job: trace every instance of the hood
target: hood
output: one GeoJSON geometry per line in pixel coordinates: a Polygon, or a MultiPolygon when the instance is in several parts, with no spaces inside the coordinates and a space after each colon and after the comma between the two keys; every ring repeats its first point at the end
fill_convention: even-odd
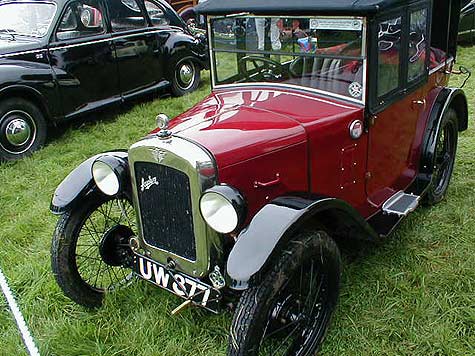
{"type": "Polygon", "coordinates": [[[218,167],[222,168],[306,141],[307,137],[307,130],[318,122],[340,115],[344,112],[357,110],[354,106],[339,104],[326,99],[300,93],[261,89],[237,89],[229,91],[214,92],[203,101],[176,118],[170,125],[171,132],[179,136],[189,138],[205,147],[214,154],[218,167]]]}
{"type": "Polygon", "coordinates": [[[12,54],[17,52],[21,52],[34,50],[41,49],[41,39],[36,39],[28,38],[28,39],[16,37],[15,40],[9,40],[7,35],[2,35],[2,38],[0,38],[0,56],[5,55],[12,54]]]}

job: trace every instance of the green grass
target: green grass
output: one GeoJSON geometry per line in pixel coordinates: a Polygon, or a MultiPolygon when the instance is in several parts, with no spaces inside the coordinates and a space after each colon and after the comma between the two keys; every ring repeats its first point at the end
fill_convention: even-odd
{"type": "MultiPolygon", "coordinates": [[[[170,313],[180,302],[177,298],[144,282],[140,282],[107,297],[104,307],[96,311],[88,311],[65,298],[54,281],[50,267],[50,240],[57,219],[48,211],[51,194],[64,177],[85,158],[102,151],[127,147],[154,127],[154,117],[159,111],[174,116],[191,106],[209,92],[209,78],[198,92],[182,99],[168,98],[143,103],[115,114],[96,115],[100,120],[75,125],[55,134],[49,145],[32,157],[0,167],[0,264],[8,278],[43,355],[219,355],[225,353],[231,315],[227,313],[218,316],[196,309],[190,309],[173,318],[170,313]]],[[[475,136],[473,129],[475,86],[471,79],[465,88],[470,101],[470,129],[460,135],[456,168],[447,199],[436,207],[420,209],[408,218],[391,238],[379,245],[360,245],[357,255],[346,260],[339,306],[321,355],[475,355],[475,349],[475,218],[475,158],[475,136]]],[[[0,297],[0,355],[22,355],[26,354],[4,300],[0,297]]],[[[461,48],[459,63],[475,69],[475,48],[461,48]]],[[[455,78],[453,84],[461,83],[461,78],[455,78]]]]}

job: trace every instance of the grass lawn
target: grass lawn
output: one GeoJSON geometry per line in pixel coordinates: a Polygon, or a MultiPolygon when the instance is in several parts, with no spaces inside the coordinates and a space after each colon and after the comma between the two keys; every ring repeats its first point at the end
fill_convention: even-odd
{"type": "MultiPolygon", "coordinates": [[[[63,296],[53,278],[50,267],[50,240],[57,218],[49,213],[50,198],[56,186],[76,166],[91,155],[116,148],[126,148],[154,127],[154,116],[162,111],[173,117],[191,106],[209,92],[209,81],[207,77],[199,91],[182,99],[169,98],[146,102],[118,113],[97,115],[100,119],[62,130],[45,148],[32,157],[0,167],[0,265],[10,282],[22,310],[43,355],[225,355],[230,316],[227,312],[217,317],[193,307],[174,317],[169,314],[181,301],[175,297],[144,282],[137,282],[132,286],[107,297],[104,307],[96,311],[88,311],[63,296]]],[[[474,114],[475,82],[472,78],[465,87],[470,103],[470,128],[459,137],[456,168],[447,199],[433,209],[422,208],[410,216],[390,239],[377,246],[367,245],[361,248],[357,258],[346,259],[340,303],[321,355],[475,355],[475,168],[475,136],[473,124],[474,114]]],[[[4,299],[0,297],[0,355],[22,355],[26,354],[4,299]]],[[[461,48],[459,63],[475,69],[475,48],[461,48]]],[[[454,78],[453,85],[461,84],[461,78],[454,78]]]]}

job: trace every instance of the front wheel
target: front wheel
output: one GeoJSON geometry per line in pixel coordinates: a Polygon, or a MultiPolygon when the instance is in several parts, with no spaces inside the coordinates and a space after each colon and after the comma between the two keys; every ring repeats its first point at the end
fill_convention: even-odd
{"type": "Polygon", "coordinates": [[[17,160],[32,153],[40,148],[45,142],[47,134],[47,125],[43,114],[39,108],[29,101],[19,98],[10,98],[0,102],[0,161],[10,161],[17,160]]]}
{"type": "Polygon", "coordinates": [[[105,293],[128,284],[132,279],[132,274],[129,268],[132,262],[132,252],[129,246],[129,240],[135,233],[135,220],[133,207],[127,199],[113,198],[89,198],[71,211],[63,214],[58,221],[53,237],[51,249],[51,255],[52,269],[57,282],[64,294],[77,303],[86,307],[94,308],[101,305],[105,293]]]}
{"type": "Polygon", "coordinates": [[[341,264],[341,259],[337,244],[323,231],[298,234],[273,261],[273,266],[260,283],[244,291],[237,306],[232,323],[227,354],[231,356],[270,355],[310,355],[316,352],[324,337],[338,299],[341,264]]]}
{"type": "Polygon", "coordinates": [[[200,81],[200,70],[198,65],[192,60],[188,58],[183,58],[176,61],[173,70],[173,74],[171,80],[171,87],[172,93],[176,96],[182,96],[192,92],[198,88],[200,81]]]}
{"type": "Polygon", "coordinates": [[[441,120],[439,133],[438,134],[436,143],[434,165],[434,169],[431,182],[425,197],[425,203],[428,205],[433,205],[438,203],[445,197],[450,181],[453,172],[457,146],[458,136],[458,120],[456,111],[450,107],[444,114],[441,120]]]}

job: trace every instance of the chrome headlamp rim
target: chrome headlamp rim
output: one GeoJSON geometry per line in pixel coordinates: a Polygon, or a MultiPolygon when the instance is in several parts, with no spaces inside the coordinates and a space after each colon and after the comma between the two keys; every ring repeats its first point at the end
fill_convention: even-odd
{"type": "Polygon", "coordinates": [[[206,224],[219,233],[226,234],[234,232],[242,226],[247,216],[247,204],[242,194],[235,188],[229,185],[221,184],[208,189],[201,196],[199,204],[201,214],[206,224]],[[217,225],[214,221],[210,221],[210,216],[203,211],[203,202],[209,195],[216,195],[223,199],[235,213],[235,219],[229,226],[217,225]]]}
{"type": "Polygon", "coordinates": [[[94,182],[101,192],[109,196],[117,196],[124,188],[124,178],[127,168],[123,160],[113,156],[105,155],[97,158],[93,163],[91,167],[91,174],[94,182]]]}

